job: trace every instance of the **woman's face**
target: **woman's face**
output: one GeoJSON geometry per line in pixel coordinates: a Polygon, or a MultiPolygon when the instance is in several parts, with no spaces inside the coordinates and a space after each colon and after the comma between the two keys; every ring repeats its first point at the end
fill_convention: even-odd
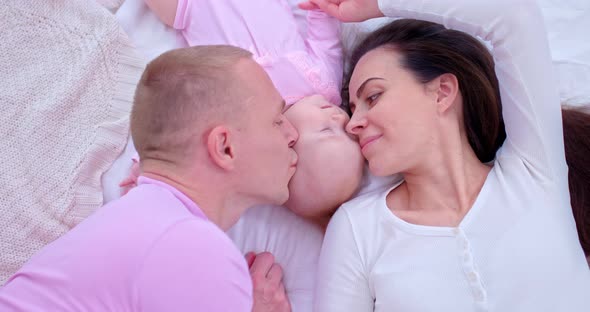
{"type": "Polygon", "coordinates": [[[370,171],[377,176],[384,176],[416,169],[437,147],[436,133],[438,118],[436,102],[437,98],[436,91],[432,91],[429,85],[418,82],[412,73],[400,66],[400,54],[392,49],[378,48],[367,53],[359,60],[352,74],[349,86],[351,110],[353,114],[346,128],[348,132],[358,138],[363,156],[368,160],[370,171]]]}
{"type": "Polygon", "coordinates": [[[298,155],[298,161],[297,170],[289,184],[290,197],[285,205],[299,215],[310,218],[327,217],[341,204],[348,200],[357,190],[361,181],[364,162],[358,143],[354,137],[345,131],[345,126],[349,120],[348,116],[341,108],[331,104],[318,94],[303,99],[293,105],[284,114],[298,131],[299,138],[293,147],[298,155]]]}

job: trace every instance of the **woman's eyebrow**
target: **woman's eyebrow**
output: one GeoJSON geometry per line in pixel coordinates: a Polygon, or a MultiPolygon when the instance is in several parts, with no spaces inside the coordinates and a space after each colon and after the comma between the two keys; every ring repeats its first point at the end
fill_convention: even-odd
{"type": "Polygon", "coordinates": [[[362,83],[358,89],[356,93],[356,97],[359,98],[360,96],[360,95],[368,82],[375,80],[384,80],[383,78],[375,77],[371,77],[373,78],[369,78],[362,83]]]}

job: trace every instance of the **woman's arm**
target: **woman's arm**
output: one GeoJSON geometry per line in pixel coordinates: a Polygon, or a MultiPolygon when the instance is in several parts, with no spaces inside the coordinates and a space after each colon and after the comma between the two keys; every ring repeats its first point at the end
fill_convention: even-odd
{"type": "Polygon", "coordinates": [[[177,9],[178,3],[179,0],[144,0],[148,6],[158,17],[163,22],[168,26],[173,27],[177,9]]]}
{"type": "Polygon", "coordinates": [[[326,232],[320,255],[314,301],[314,311],[329,312],[353,311],[358,312],[374,311],[374,299],[370,290],[365,268],[358,249],[356,240],[351,223],[345,209],[340,208],[335,214],[331,220],[326,232]]]}

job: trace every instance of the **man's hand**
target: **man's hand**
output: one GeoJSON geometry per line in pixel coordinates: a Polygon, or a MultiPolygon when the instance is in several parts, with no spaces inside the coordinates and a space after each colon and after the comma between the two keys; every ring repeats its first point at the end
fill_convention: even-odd
{"type": "Polygon", "coordinates": [[[360,22],[377,17],[384,17],[383,13],[379,9],[377,0],[310,0],[299,3],[299,7],[304,10],[309,10],[320,9],[332,16],[343,22],[360,22]]]}
{"type": "Polygon", "coordinates": [[[257,255],[250,253],[246,254],[246,258],[250,271],[253,283],[253,312],[291,312],[291,307],[282,281],[283,275],[282,268],[276,263],[273,254],[264,252],[257,255]]]}

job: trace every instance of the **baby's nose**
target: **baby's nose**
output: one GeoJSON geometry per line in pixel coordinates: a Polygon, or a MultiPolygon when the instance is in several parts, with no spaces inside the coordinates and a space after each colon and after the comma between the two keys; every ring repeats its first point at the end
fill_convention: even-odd
{"type": "Polygon", "coordinates": [[[339,123],[343,124],[347,123],[349,118],[348,117],[344,112],[337,111],[333,113],[331,117],[332,119],[333,120],[339,123]]]}

